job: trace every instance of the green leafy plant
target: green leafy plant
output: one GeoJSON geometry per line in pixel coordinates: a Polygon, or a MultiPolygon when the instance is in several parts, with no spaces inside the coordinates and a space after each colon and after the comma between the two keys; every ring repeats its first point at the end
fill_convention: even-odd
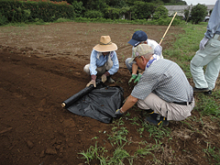
{"type": "Polygon", "coordinates": [[[214,146],[212,149],[211,145],[207,145],[209,146],[205,149],[202,150],[207,154],[205,155],[207,155],[210,162],[212,161],[210,159],[211,157],[214,158],[215,161],[217,162],[216,165],[220,165],[220,155],[219,157],[220,153],[220,149],[216,149],[214,146]]]}
{"type": "Polygon", "coordinates": [[[207,6],[201,4],[197,4],[197,5],[192,7],[191,12],[191,19],[193,23],[197,24],[202,21],[207,14],[207,6]]]}
{"type": "Polygon", "coordinates": [[[157,7],[153,15],[153,19],[166,18],[168,17],[168,10],[166,8],[166,6],[165,8],[162,4],[161,6],[157,7]]]}
{"type": "Polygon", "coordinates": [[[161,125],[157,127],[157,126],[146,124],[143,122],[142,125],[146,131],[148,131],[150,133],[150,137],[152,136],[157,139],[161,139],[165,137],[168,137],[170,135],[171,131],[169,127],[164,127],[161,125]]]}
{"type": "Polygon", "coordinates": [[[199,94],[199,101],[196,105],[195,109],[201,112],[202,115],[213,115],[217,117],[220,116],[220,107],[219,103],[215,101],[216,100],[210,97],[207,97],[203,94],[199,94]]]}
{"type": "Polygon", "coordinates": [[[113,158],[112,156],[108,162],[109,165],[113,165],[111,164],[118,165],[124,165],[123,162],[123,161],[126,157],[127,159],[131,158],[130,154],[125,150],[124,151],[123,146],[117,148],[116,149],[113,154],[113,158]]]}
{"type": "Polygon", "coordinates": [[[84,151],[80,153],[77,153],[82,155],[85,156],[81,158],[84,159],[86,159],[88,164],[91,164],[89,162],[91,161],[89,160],[97,159],[101,160],[102,164],[105,160],[103,156],[105,152],[107,152],[104,147],[97,147],[97,141],[95,145],[96,146],[90,146],[90,147],[85,153],[84,151]]]}
{"type": "Polygon", "coordinates": [[[113,127],[112,132],[112,134],[110,135],[108,135],[108,139],[112,145],[112,146],[116,144],[119,146],[123,144],[123,142],[127,142],[127,140],[126,136],[128,133],[129,131],[125,128],[127,127],[120,127],[120,128],[118,131],[117,128],[113,127]]]}

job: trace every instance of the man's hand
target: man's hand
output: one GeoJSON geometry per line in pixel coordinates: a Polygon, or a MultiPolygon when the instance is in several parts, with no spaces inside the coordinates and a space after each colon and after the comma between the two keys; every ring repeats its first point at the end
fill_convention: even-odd
{"type": "Polygon", "coordinates": [[[123,116],[123,113],[121,112],[121,108],[119,109],[117,109],[115,113],[117,119],[118,118],[119,118],[123,116]]]}
{"type": "Polygon", "coordinates": [[[204,37],[200,42],[200,47],[199,45],[200,49],[200,50],[204,50],[205,47],[209,39],[206,37],[204,37]]]}
{"type": "Polygon", "coordinates": [[[134,82],[135,84],[137,82],[138,83],[142,75],[142,74],[139,73],[134,82]]]}
{"type": "Polygon", "coordinates": [[[134,80],[136,79],[137,75],[138,74],[132,74],[132,75],[128,83],[130,83],[134,80]]]}
{"type": "Polygon", "coordinates": [[[92,80],[85,86],[88,87],[92,84],[95,88],[96,86],[96,80],[92,80]]]}
{"type": "Polygon", "coordinates": [[[107,78],[107,77],[104,73],[101,77],[101,80],[104,84],[106,82],[107,78]]]}

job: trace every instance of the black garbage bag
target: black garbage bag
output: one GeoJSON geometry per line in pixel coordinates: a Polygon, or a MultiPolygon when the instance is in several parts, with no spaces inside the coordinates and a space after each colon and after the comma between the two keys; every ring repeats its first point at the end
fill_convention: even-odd
{"type": "Polygon", "coordinates": [[[94,88],[93,85],[89,85],[91,86],[85,88],[76,94],[72,96],[63,102],[64,107],[71,112],[78,115],[91,117],[104,123],[111,123],[113,118],[115,118],[115,111],[121,107],[124,99],[123,94],[123,88],[122,88],[118,86],[107,86],[105,85],[98,79],[96,83],[98,87],[94,88]]]}

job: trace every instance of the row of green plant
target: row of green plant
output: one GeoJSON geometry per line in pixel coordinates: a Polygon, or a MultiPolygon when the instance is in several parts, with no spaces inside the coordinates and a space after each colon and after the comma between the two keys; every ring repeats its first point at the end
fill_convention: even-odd
{"type": "MultiPolygon", "coordinates": [[[[186,2],[181,0],[130,0],[94,0],[90,1],[86,0],[67,0],[68,3],[73,5],[76,10],[75,10],[77,17],[82,16],[84,16],[84,13],[88,11],[99,11],[104,17],[105,18],[117,18],[121,17],[122,14],[124,14],[129,18],[136,19],[140,19],[147,18],[151,15],[148,13],[153,14],[156,8],[161,5],[166,5],[166,3],[170,3],[174,5],[186,5],[186,2]],[[138,6],[136,5],[139,4],[138,6]]],[[[59,0],[52,0],[55,1],[61,1],[59,0]]]]}
{"type": "Polygon", "coordinates": [[[0,25],[7,24],[7,23],[28,22],[35,22],[36,20],[37,19],[42,20],[45,22],[52,22],[58,19],[59,18],[64,18],[73,19],[75,15],[74,14],[74,9],[72,5],[62,4],[56,4],[48,2],[41,2],[27,1],[27,2],[11,0],[0,0],[0,25]]]}
{"type": "MultiPolygon", "coordinates": [[[[131,20],[121,19],[117,19],[111,20],[113,19],[97,18],[89,18],[80,17],[72,19],[62,18],[57,18],[59,19],[52,21],[56,23],[65,22],[76,22],[93,23],[105,23],[116,24],[114,23],[123,24],[133,24],[150,25],[162,25],[166,26],[169,25],[172,18],[169,17],[165,19],[159,18],[161,19],[155,20],[149,20],[141,19],[131,20]]],[[[8,23],[8,21],[0,12],[0,25],[4,25],[8,24],[9,26],[14,25],[20,25],[16,23],[8,23]]],[[[51,22],[46,22],[42,19],[36,18],[32,21],[34,22],[25,22],[28,24],[34,24],[41,25],[50,23],[51,22]]],[[[172,24],[172,26],[180,25],[185,23],[183,20],[175,18],[172,24]]],[[[23,23],[25,23],[24,21],[23,23]]]]}
{"type": "MultiPolygon", "coordinates": [[[[79,17],[74,19],[75,22],[94,22],[99,23],[97,22],[102,23],[117,23],[134,24],[151,25],[169,25],[170,22],[172,18],[168,17],[164,19],[165,18],[160,18],[156,20],[137,19],[135,20],[118,19],[113,19],[115,20],[110,19],[98,18],[87,18],[79,17]]],[[[174,20],[172,24],[173,26],[177,25],[184,24],[184,21],[181,20],[177,18],[175,19],[174,20]]]]}
{"type": "MultiPolygon", "coordinates": [[[[129,119],[138,122],[142,126],[137,131],[140,135],[141,136],[144,130],[150,133],[150,136],[152,136],[156,139],[160,139],[155,141],[155,144],[150,144],[146,141],[144,140],[140,142],[139,143],[136,151],[132,155],[127,151],[123,148],[127,145],[131,145],[133,142],[127,138],[127,136],[129,132],[125,126],[123,119],[121,117],[121,119],[114,121],[113,120],[113,125],[112,130],[108,135],[108,140],[111,145],[115,148],[114,152],[113,152],[110,157],[108,151],[103,147],[99,146],[98,148],[97,141],[95,145],[96,146],[90,146],[90,147],[87,151],[83,151],[77,154],[83,155],[82,159],[86,159],[86,161],[89,165],[92,160],[96,160],[99,161],[99,164],[104,165],[123,165],[123,163],[126,159],[128,161],[130,165],[132,165],[134,161],[141,157],[143,158],[147,156],[147,155],[152,157],[153,162],[160,161],[155,157],[154,153],[155,153],[160,150],[161,152],[163,149],[162,144],[159,140],[163,138],[165,136],[169,136],[170,132],[170,129],[165,129],[162,127],[156,127],[149,125],[148,125],[143,122],[139,121],[139,122],[135,118],[131,118],[129,119]]],[[[130,117],[130,113],[125,116],[130,117]]],[[[98,137],[96,137],[92,139],[98,139],[98,137]]]]}
{"type": "MultiPolygon", "coordinates": [[[[111,1],[107,0],[99,1],[101,0],[89,1],[88,2],[82,1],[71,0],[68,2],[73,5],[75,13],[76,13],[76,17],[97,18],[103,18],[118,19],[123,17],[124,15],[125,19],[127,19],[131,20],[140,19],[152,19],[167,18],[168,16],[168,11],[165,7],[166,3],[170,3],[166,0],[163,1],[159,0],[155,1],[151,0],[144,0],[132,1],[128,2],[128,0],[120,0],[119,2],[115,0],[111,1]]],[[[194,6],[189,6],[184,12],[184,20],[190,22],[198,24],[198,23],[202,22],[207,14],[207,6],[202,4],[198,4],[194,6]]],[[[181,0],[175,1],[177,0],[170,0],[170,2],[174,4],[172,5],[176,5],[181,2],[181,0]]],[[[184,3],[181,4],[184,5],[184,3]]],[[[185,4],[186,6],[186,1],[185,4]]]]}

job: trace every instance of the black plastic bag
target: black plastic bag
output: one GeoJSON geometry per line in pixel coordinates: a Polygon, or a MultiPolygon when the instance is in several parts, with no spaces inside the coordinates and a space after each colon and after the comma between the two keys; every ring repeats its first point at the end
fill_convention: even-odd
{"type": "Polygon", "coordinates": [[[105,123],[111,123],[113,118],[115,118],[115,111],[121,107],[124,99],[123,94],[123,88],[116,86],[111,86],[113,87],[106,86],[99,80],[96,81],[97,86],[95,89],[92,84],[91,86],[85,88],[76,94],[64,101],[65,108],[71,112],[78,115],[90,117],[105,123]]]}

